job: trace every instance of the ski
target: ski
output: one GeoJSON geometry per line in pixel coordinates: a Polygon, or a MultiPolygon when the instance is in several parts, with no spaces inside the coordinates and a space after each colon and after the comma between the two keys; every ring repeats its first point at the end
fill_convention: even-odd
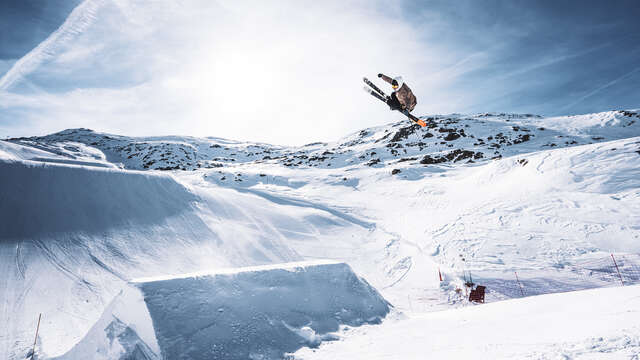
{"type": "Polygon", "coordinates": [[[384,92],[368,79],[365,77],[363,77],[363,81],[374,90],[379,94],[385,97],[387,96],[384,92]]]}
{"type": "Polygon", "coordinates": [[[370,94],[380,100],[386,104],[387,100],[386,101],[386,97],[383,93],[382,95],[372,89],[367,87],[368,86],[364,86],[363,89],[366,92],[370,94]]]}
{"type": "MultiPolygon", "coordinates": [[[[366,86],[362,88],[364,89],[363,90],[386,104],[387,102],[386,95],[380,91],[377,92],[373,89],[366,86]]],[[[423,120],[418,118],[411,114],[406,110],[398,110],[406,116],[412,121],[422,127],[426,127],[426,123],[423,120]]]]}
{"type": "Polygon", "coordinates": [[[415,116],[411,114],[406,110],[400,111],[405,115],[411,120],[422,127],[424,127],[426,126],[426,122],[423,121],[425,120],[420,119],[415,116]]]}

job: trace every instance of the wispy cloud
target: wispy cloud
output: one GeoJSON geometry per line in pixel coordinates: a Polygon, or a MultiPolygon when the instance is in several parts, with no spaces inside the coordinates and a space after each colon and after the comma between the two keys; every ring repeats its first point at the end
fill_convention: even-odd
{"type": "Polygon", "coordinates": [[[638,67],[626,73],[621,76],[614,79],[588,92],[574,101],[559,109],[557,114],[561,114],[564,111],[569,110],[588,98],[593,96],[605,89],[610,87],[628,78],[637,72],[640,71],[640,67],[638,67]]]}
{"type": "Polygon", "coordinates": [[[501,79],[505,79],[511,77],[518,76],[563,62],[591,54],[612,45],[608,42],[577,51],[555,55],[547,56],[543,56],[539,59],[532,59],[532,61],[512,71],[507,72],[501,76],[501,79]]]}
{"type": "MultiPolygon", "coordinates": [[[[171,134],[200,135],[291,144],[335,139],[350,131],[402,119],[403,115],[392,112],[361,91],[361,77],[384,73],[403,76],[419,98],[415,114],[488,111],[553,111],[585,108],[584,98],[606,94],[603,89],[623,84],[623,80],[637,72],[637,54],[625,49],[621,39],[594,33],[592,27],[605,32],[620,32],[625,22],[598,28],[587,8],[576,9],[579,26],[544,5],[517,1],[506,6],[465,1],[460,4],[443,1],[416,3],[383,0],[277,1],[186,0],[177,2],[160,0],[85,0],[58,30],[19,61],[0,80],[0,126],[18,135],[48,132],[79,126],[134,135],[171,134]],[[575,94],[585,94],[577,99],[570,97],[575,94]],[[592,84],[605,84],[591,89],[592,84]]],[[[631,89],[624,101],[631,102],[638,90],[631,89]]],[[[607,16],[600,23],[611,21],[607,16]]]]}
{"type": "Polygon", "coordinates": [[[219,136],[282,143],[301,143],[319,140],[332,140],[346,132],[392,120],[387,109],[360,90],[360,78],[365,75],[373,77],[379,72],[394,74],[421,73],[432,52],[428,45],[415,39],[411,26],[395,15],[387,13],[381,1],[283,1],[278,3],[192,0],[176,3],[153,1],[143,3],[125,0],[106,2],[88,0],[76,10],[59,30],[20,61],[3,79],[1,89],[11,91],[18,83],[28,85],[30,80],[48,93],[28,91],[35,101],[29,103],[28,122],[39,125],[37,131],[51,131],[81,123],[96,124],[99,130],[140,134],[176,133],[219,136]],[[403,54],[422,54],[414,58],[403,54]]]}
{"type": "Polygon", "coordinates": [[[32,72],[45,61],[55,56],[59,48],[65,43],[72,40],[76,36],[86,30],[94,20],[96,13],[106,0],[86,0],[81,4],[75,8],[65,22],[53,33],[49,37],[20,59],[8,70],[0,80],[0,90],[7,90],[24,76],[32,72]]]}

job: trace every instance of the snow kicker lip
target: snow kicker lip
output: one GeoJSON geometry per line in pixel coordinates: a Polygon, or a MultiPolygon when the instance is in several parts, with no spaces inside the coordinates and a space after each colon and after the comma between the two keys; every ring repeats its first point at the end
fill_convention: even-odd
{"type": "Polygon", "coordinates": [[[363,279],[357,276],[348,264],[327,260],[318,260],[249,267],[208,270],[186,274],[135,279],[111,303],[86,336],[68,352],[56,360],[93,358],[98,354],[104,354],[110,359],[210,359],[278,359],[305,346],[316,347],[322,342],[339,338],[333,332],[338,331],[341,325],[355,326],[378,323],[389,313],[391,305],[363,279]]]}
{"type": "Polygon", "coordinates": [[[182,274],[150,277],[145,277],[133,279],[129,281],[132,284],[139,285],[145,283],[165,281],[170,280],[191,278],[198,277],[222,275],[230,275],[248,272],[259,272],[279,269],[293,271],[297,271],[306,267],[312,266],[331,265],[341,264],[341,262],[327,259],[325,260],[321,260],[303,261],[274,264],[261,265],[244,267],[212,269],[182,274]]]}
{"type": "Polygon", "coordinates": [[[336,338],[329,333],[339,330],[340,325],[358,326],[367,323],[378,323],[390,312],[390,304],[372,287],[352,271],[349,265],[332,261],[314,261],[290,263],[244,268],[207,271],[168,277],[136,279],[130,282],[141,290],[152,321],[159,347],[164,358],[179,359],[220,359],[279,358],[304,346],[317,347],[321,341],[336,338]]]}

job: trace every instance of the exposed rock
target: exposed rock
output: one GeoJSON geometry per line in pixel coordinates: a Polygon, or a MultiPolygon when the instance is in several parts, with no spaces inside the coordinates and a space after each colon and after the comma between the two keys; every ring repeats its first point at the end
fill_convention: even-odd
{"type": "Polygon", "coordinates": [[[413,125],[403,127],[398,130],[390,141],[392,142],[396,142],[405,139],[407,139],[409,135],[413,134],[414,132],[420,128],[420,126],[416,124],[411,124],[413,125]]]}
{"type": "Polygon", "coordinates": [[[376,158],[374,159],[372,159],[365,165],[372,166],[376,164],[380,163],[380,159],[376,158]]]}
{"type": "Polygon", "coordinates": [[[457,139],[461,137],[458,133],[454,132],[450,132],[444,139],[446,141],[452,141],[457,139]]]}

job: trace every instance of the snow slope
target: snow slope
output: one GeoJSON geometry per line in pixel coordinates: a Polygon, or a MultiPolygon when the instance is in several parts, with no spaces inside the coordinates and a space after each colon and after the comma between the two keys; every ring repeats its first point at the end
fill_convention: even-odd
{"type": "Polygon", "coordinates": [[[382,326],[366,326],[343,332],[343,340],[320,345],[319,349],[302,349],[295,354],[294,359],[423,359],[427,358],[444,359],[636,359],[640,353],[640,285],[621,288],[607,288],[538,296],[452,310],[400,317],[386,320],[382,326]]]}
{"type": "Polygon", "coordinates": [[[389,311],[389,305],[370,285],[354,274],[348,265],[332,262],[315,261],[210,271],[187,274],[132,280],[135,289],[125,289],[106,310],[102,317],[82,341],[60,359],[128,359],[137,355],[139,359],[275,359],[304,346],[317,347],[322,341],[335,338],[330,332],[335,332],[343,325],[357,326],[368,323],[378,323],[389,311]]]}
{"type": "Polygon", "coordinates": [[[163,357],[173,359],[236,359],[259,358],[274,359],[303,346],[316,346],[329,337],[327,333],[337,331],[340,324],[358,326],[365,323],[378,323],[389,311],[388,303],[370,286],[354,274],[348,265],[336,263],[300,263],[288,265],[243,270],[231,274],[219,273],[191,275],[168,279],[146,279],[134,281],[142,291],[152,318],[163,357]]]}
{"type": "Polygon", "coordinates": [[[397,290],[381,292],[394,304],[406,309],[410,306],[407,294],[414,299],[428,299],[429,307],[439,302],[449,304],[451,295],[441,292],[437,272],[439,267],[445,275],[445,285],[450,281],[460,286],[463,270],[471,271],[479,283],[492,284],[489,288],[495,298],[521,296],[516,289],[514,271],[519,272],[530,292],[541,293],[572,290],[596,285],[575,269],[584,261],[609,257],[609,253],[640,253],[640,138],[634,138],[531,153],[479,165],[450,168],[424,169],[419,178],[413,174],[392,176],[388,170],[366,169],[350,171],[349,175],[360,179],[356,189],[315,185],[289,190],[288,194],[337,207],[345,207],[376,224],[377,230],[389,233],[387,251],[398,251],[398,261],[389,272],[410,269],[402,282],[393,285],[397,290]],[[496,288],[497,283],[510,283],[512,290],[496,288]]]}
{"type": "Polygon", "coordinates": [[[241,194],[231,190],[201,191],[187,188],[170,175],[130,171],[29,160],[14,160],[30,150],[19,148],[4,160],[0,160],[0,239],[1,293],[0,318],[0,358],[22,358],[30,347],[38,313],[44,313],[39,340],[42,354],[53,356],[66,352],[81,338],[98,319],[105,308],[131,278],[194,271],[207,268],[242,266],[284,262],[303,259],[286,243],[296,239],[316,243],[320,240],[365,233],[369,230],[323,211],[311,208],[300,209],[275,203],[247,194],[241,194]]]}
{"type": "Polygon", "coordinates": [[[88,129],[71,129],[47,136],[10,139],[14,143],[42,148],[71,157],[87,157],[83,148],[74,149],[65,148],[65,143],[80,144],[100,150],[110,162],[120,164],[129,169],[191,170],[205,168],[235,167],[239,165],[278,164],[293,168],[348,168],[361,165],[373,166],[418,167],[427,164],[447,164],[473,161],[482,162],[491,159],[553,148],[587,144],[595,142],[640,136],[640,110],[629,110],[553,118],[548,118],[527,114],[497,114],[487,113],[467,116],[459,114],[424,116],[429,126],[422,128],[405,121],[362,130],[332,143],[314,143],[299,147],[287,147],[258,143],[245,143],[212,137],[202,138],[173,136],[136,138],[95,132],[88,129]]]}
{"type": "Polygon", "coordinates": [[[608,261],[611,251],[625,260],[624,270],[640,265],[640,259],[631,256],[640,252],[640,114],[634,110],[544,119],[533,115],[491,114],[435,116],[430,128],[421,128],[402,122],[360,131],[333,143],[317,143],[295,148],[240,142],[215,138],[165,137],[135,138],[74,129],[46,136],[0,141],[0,198],[10,200],[0,202],[0,267],[8,276],[0,281],[1,321],[10,325],[0,329],[0,357],[20,358],[29,348],[39,311],[45,318],[38,348],[42,355],[62,355],[81,339],[131,278],[221,268],[324,258],[348,263],[400,311],[423,312],[467,305],[454,290],[461,287],[466,273],[472,272],[474,281],[488,286],[487,302],[523,296],[615,285],[612,281],[599,279],[585,271],[587,262],[608,261]],[[522,294],[514,281],[516,270],[525,289],[522,294]],[[438,269],[445,281],[438,280],[438,269]],[[44,302],[42,296],[56,300],[44,302]]]}

